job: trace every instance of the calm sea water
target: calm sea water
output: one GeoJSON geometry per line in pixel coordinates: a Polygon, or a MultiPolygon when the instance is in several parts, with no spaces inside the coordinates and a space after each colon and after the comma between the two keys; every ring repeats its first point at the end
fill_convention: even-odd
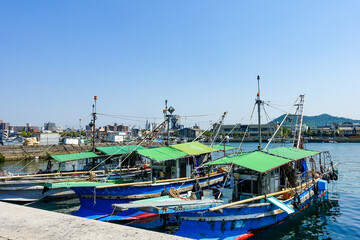
{"type": "MultiPolygon", "coordinates": [[[[251,238],[252,239],[360,239],[360,159],[360,143],[308,143],[305,148],[313,150],[328,150],[332,156],[333,162],[339,162],[339,166],[335,167],[339,170],[339,180],[329,184],[329,192],[326,198],[315,201],[312,205],[283,223],[267,229],[251,238]]],[[[41,201],[28,206],[69,214],[75,212],[79,207],[79,203],[78,199],[65,199],[67,200],[47,201],[41,201]]],[[[31,172],[46,165],[41,161],[31,163],[24,169],[31,172]]],[[[252,150],[256,148],[257,144],[253,143],[245,143],[242,147],[246,150],[252,150]]],[[[28,163],[23,162],[15,166],[18,170],[28,163]]],[[[1,167],[8,168],[9,164],[3,165],[1,167]]],[[[159,231],[166,231],[161,228],[159,231]]]]}

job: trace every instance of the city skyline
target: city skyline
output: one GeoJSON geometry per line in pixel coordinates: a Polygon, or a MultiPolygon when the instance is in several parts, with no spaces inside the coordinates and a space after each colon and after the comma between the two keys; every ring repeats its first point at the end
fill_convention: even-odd
{"type": "MultiPolygon", "coordinates": [[[[99,116],[99,125],[118,123],[144,126],[146,119],[161,122],[165,99],[176,109],[175,114],[186,116],[209,115],[205,117],[180,119],[185,126],[200,123],[202,129],[218,119],[225,110],[229,112],[226,123],[248,122],[257,92],[257,74],[261,79],[261,98],[286,112],[299,94],[306,94],[304,114],[310,116],[319,115],[323,113],[360,120],[360,113],[352,109],[360,103],[356,93],[360,86],[358,62],[360,55],[360,35],[358,31],[360,3],[333,1],[320,2],[305,1],[301,2],[233,1],[224,2],[208,1],[157,2],[139,1],[124,2],[68,1],[57,2],[37,1],[1,1],[0,6],[0,31],[2,42],[0,46],[0,82],[3,88],[0,98],[2,111],[0,119],[13,125],[24,125],[28,122],[39,126],[50,120],[58,125],[78,128],[80,118],[83,126],[89,123],[94,94],[98,96],[98,113],[110,115],[136,116],[137,118],[99,116]]],[[[269,110],[270,118],[276,118],[284,112],[269,110]]]]}

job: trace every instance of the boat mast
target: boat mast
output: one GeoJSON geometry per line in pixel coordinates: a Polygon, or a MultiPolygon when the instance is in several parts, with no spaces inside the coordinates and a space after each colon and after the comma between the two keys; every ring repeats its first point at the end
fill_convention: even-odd
{"type": "Polygon", "coordinates": [[[175,110],[171,105],[168,109],[167,104],[167,100],[165,100],[165,109],[163,111],[165,119],[167,122],[167,137],[166,146],[169,146],[170,144],[170,119],[172,116],[172,114],[175,110]]]}
{"type": "Polygon", "coordinates": [[[169,146],[169,124],[168,111],[167,102],[169,101],[165,100],[165,109],[163,110],[164,114],[164,118],[167,123],[167,137],[166,144],[164,145],[169,146]]]}
{"type": "Polygon", "coordinates": [[[258,74],[257,78],[258,84],[258,89],[256,103],[258,106],[258,132],[259,142],[258,149],[261,150],[261,142],[262,144],[261,135],[261,118],[260,114],[261,116],[260,110],[262,102],[260,99],[260,82],[259,84],[260,78],[258,74]]]}
{"type": "Polygon", "coordinates": [[[302,129],[303,117],[304,103],[304,99],[305,95],[300,95],[299,111],[300,119],[300,123],[298,127],[299,129],[298,133],[297,146],[297,151],[299,150],[300,146],[301,135],[302,129]]]}
{"type": "Polygon", "coordinates": [[[96,125],[95,127],[96,115],[96,106],[97,96],[94,96],[94,103],[92,107],[93,107],[92,118],[92,151],[95,152],[95,131],[96,125]]]}

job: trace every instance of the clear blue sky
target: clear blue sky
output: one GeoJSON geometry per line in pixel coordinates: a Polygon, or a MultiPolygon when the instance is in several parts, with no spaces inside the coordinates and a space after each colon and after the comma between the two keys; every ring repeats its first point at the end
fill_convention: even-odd
{"type": "MultiPolygon", "coordinates": [[[[210,120],[215,121],[223,111],[230,111],[226,123],[244,122],[249,116],[257,91],[256,75],[260,75],[262,98],[277,104],[290,105],[300,93],[306,94],[305,115],[329,114],[359,119],[360,61],[360,1],[354,1],[166,1],[25,1],[0,1],[0,119],[15,125],[25,125],[26,121],[38,126],[50,120],[59,125],[76,127],[80,117],[88,124],[94,94],[98,96],[98,112],[102,113],[149,117],[161,117],[165,98],[175,107],[177,115],[218,114],[208,117],[184,119],[185,125],[199,122],[204,129],[210,120]]],[[[137,118],[138,122],[99,116],[99,124],[120,123],[143,126],[144,119],[137,118]]],[[[275,118],[282,112],[269,111],[270,116],[275,118]]]]}

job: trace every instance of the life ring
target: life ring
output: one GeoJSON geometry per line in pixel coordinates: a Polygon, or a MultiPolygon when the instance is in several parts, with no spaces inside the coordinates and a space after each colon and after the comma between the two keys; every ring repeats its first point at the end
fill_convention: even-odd
{"type": "Polygon", "coordinates": [[[331,180],[329,174],[327,173],[328,174],[324,174],[322,178],[322,179],[327,181],[329,184],[331,180]]]}
{"type": "Polygon", "coordinates": [[[297,194],[299,193],[295,193],[294,197],[293,198],[293,205],[296,209],[300,209],[301,205],[301,200],[299,195],[297,194]]]}
{"type": "Polygon", "coordinates": [[[331,176],[330,175],[332,174],[328,173],[327,176],[327,182],[330,183],[331,181],[331,176]]]}
{"type": "Polygon", "coordinates": [[[199,183],[197,182],[193,185],[192,192],[200,192],[201,191],[201,187],[199,183]]]}
{"type": "Polygon", "coordinates": [[[164,191],[163,189],[160,195],[161,196],[166,196],[170,193],[169,192],[165,187],[164,191]]]}

